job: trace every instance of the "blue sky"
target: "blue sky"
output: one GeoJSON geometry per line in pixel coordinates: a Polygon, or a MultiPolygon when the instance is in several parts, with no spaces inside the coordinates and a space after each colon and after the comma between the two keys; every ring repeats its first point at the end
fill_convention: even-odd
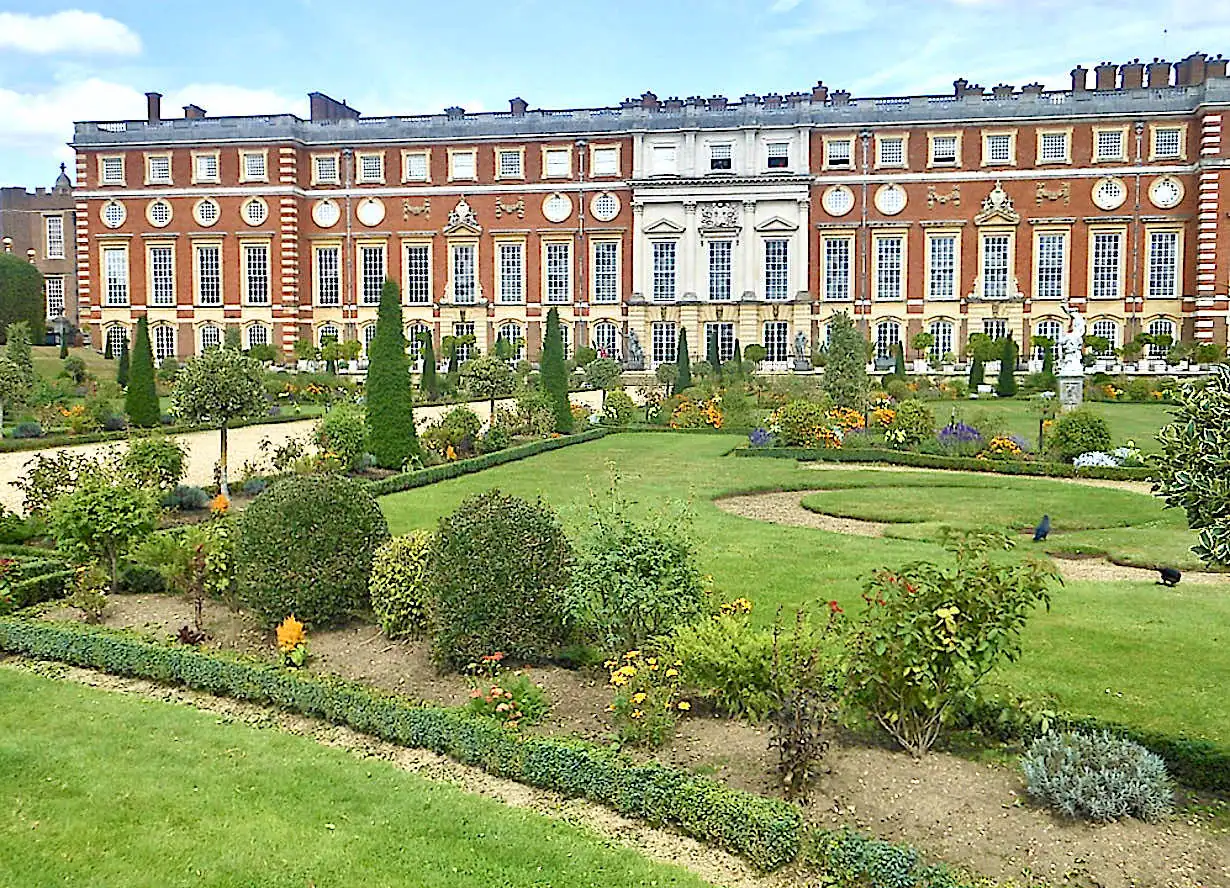
{"type": "Polygon", "coordinates": [[[166,117],[191,101],[215,115],[307,111],[306,93],[315,89],[346,100],[366,114],[427,113],[455,104],[470,110],[503,110],[516,94],[538,107],[605,105],[652,88],[660,97],[807,90],[818,79],[861,96],[949,92],[956,76],[981,84],[1042,82],[1049,88],[1065,88],[1072,65],[1162,56],[1174,60],[1194,50],[1230,53],[1230,0],[698,0],[440,2],[436,0],[218,0],[190,4],[177,0],[106,0],[82,6],[57,5],[54,0],[0,0],[0,184],[50,185],[69,152],[72,120],[141,118],[146,90],[163,91],[166,117]]]}

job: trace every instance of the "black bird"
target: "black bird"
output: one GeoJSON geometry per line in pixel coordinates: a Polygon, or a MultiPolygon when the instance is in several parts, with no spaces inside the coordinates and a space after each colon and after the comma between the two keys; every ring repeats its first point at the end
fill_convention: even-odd
{"type": "Polygon", "coordinates": [[[1034,542],[1046,541],[1051,528],[1051,521],[1049,515],[1044,515],[1034,531],[1034,542]]]}
{"type": "Polygon", "coordinates": [[[1159,569],[1161,584],[1170,587],[1178,585],[1181,580],[1182,574],[1178,569],[1171,567],[1164,567],[1159,569]]]}

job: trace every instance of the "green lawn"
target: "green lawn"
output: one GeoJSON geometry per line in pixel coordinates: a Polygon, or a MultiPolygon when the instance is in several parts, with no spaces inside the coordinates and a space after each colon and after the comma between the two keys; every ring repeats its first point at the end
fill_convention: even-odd
{"type": "MultiPolygon", "coordinates": [[[[625,495],[641,508],[670,499],[692,501],[701,563],[722,598],[745,596],[755,602],[757,619],[770,622],[777,606],[815,605],[833,598],[857,608],[864,578],[875,568],[943,555],[933,540],[937,524],[903,525],[886,538],[844,536],[812,529],[768,524],[723,513],[711,502],[715,496],[737,491],[862,485],[880,509],[894,502],[891,492],[900,488],[915,515],[960,523],[969,504],[976,501],[981,515],[1011,515],[1011,523],[1029,527],[1049,507],[1058,530],[1048,546],[1054,549],[1110,550],[1116,558],[1147,564],[1170,560],[1194,567],[1188,548],[1195,540],[1177,513],[1164,511],[1147,495],[1064,484],[1053,480],[913,472],[875,473],[862,469],[810,471],[786,460],[737,458],[723,455],[741,441],[740,437],[648,433],[618,435],[381,499],[393,533],[432,526],[466,496],[495,487],[525,497],[541,496],[557,508],[570,532],[582,527],[589,488],[606,484],[608,461],[617,467],[625,495]],[[943,503],[955,490],[960,504],[948,510],[943,503]],[[1066,531],[1067,526],[1096,529],[1066,531]]],[[[1230,703],[1219,677],[1230,673],[1230,599],[1226,587],[1187,585],[1172,590],[1146,583],[1072,583],[1055,594],[1050,614],[1039,614],[1027,630],[1027,655],[996,678],[1031,696],[1053,694],[1072,711],[1127,720],[1139,726],[1230,740],[1230,703]]],[[[864,516],[884,519],[870,508],[864,516]]]]}
{"type": "Polygon", "coordinates": [[[184,707],[114,694],[0,668],[0,699],[11,717],[0,735],[0,793],[5,815],[0,822],[0,883],[27,888],[73,885],[166,888],[177,886],[292,888],[343,886],[441,888],[682,886],[698,888],[706,883],[675,867],[653,863],[594,834],[397,770],[381,760],[362,760],[302,737],[220,721],[215,716],[184,707]]]}
{"type": "MultiPolygon", "coordinates": [[[[55,380],[63,369],[63,362],[59,357],[59,346],[37,346],[32,348],[32,356],[35,372],[48,381],[55,380]]],[[[69,348],[69,354],[82,358],[88,371],[100,379],[114,379],[117,371],[117,362],[107,360],[99,353],[90,348],[69,348]]]]}

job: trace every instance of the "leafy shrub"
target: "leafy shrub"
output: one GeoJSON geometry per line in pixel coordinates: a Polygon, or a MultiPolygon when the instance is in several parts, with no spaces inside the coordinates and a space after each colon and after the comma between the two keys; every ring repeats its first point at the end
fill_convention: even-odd
{"type": "Polygon", "coordinates": [[[690,704],[679,699],[681,683],[680,662],[662,661],[639,650],[625,652],[620,659],[606,661],[610,684],[614,689],[614,698],[610,708],[620,741],[628,744],[658,747],[670,739],[675,730],[677,713],[690,709],[690,704]]]}
{"type": "Polygon", "coordinates": [[[802,862],[832,880],[823,883],[841,886],[874,886],[878,888],[969,888],[975,883],[960,877],[942,865],[930,865],[923,863],[917,850],[907,845],[899,845],[863,835],[847,828],[835,831],[810,830],[802,850],[802,862]]]}
{"type": "Polygon", "coordinates": [[[40,453],[24,464],[25,474],[12,484],[23,493],[23,504],[25,511],[33,515],[44,513],[55,499],[73,490],[86,479],[105,474],[107,469],[101,460],[72,450],[65,449],[50,454],[40,453]]]}
{"type": "Polygon", "coordinates": [[[599,634],[609,649],[632,649],[700,615],[706,607],[705,581],[696,564],[694,548],[688,535],[689,517],[684,511],[671,514],[656,512],[645,518],[633,518],[631,505],[619,496],[619,477],[612,477],[607,495],[593,498],[589,516],[589,528],[579,543],[571,587],[586,628],[599,634]]]}
{"type": "Polygon", "coordinates": [[[1057,419],[1050,433],[1047,445],[1050,451],[1058,458],[1065,462],[1071,462],[1080,454],[1096,451],[1107,451],[1111,448],[1112,440],[1108,424],[1104,418],[1090,410],[1082,408],[1070,411],[1057,419]]]}
{"type": "Polygon", "coordinates": [[[244,480],[241,485],[241,492],[246,495],[251,496],[257,496],[267,488],[269,483],[268,479],[260,477],[252,477],[244,480]]]}
{"type": "Polygon", "coordinates": [[[832,424],[825,405],[813,401],[796,400],[787,403],[774,413],[774,418],[777,428],[777,438],[784,446],[796,446],[811,447],[818,446],[822,437],[822,430],[827,430],[832,424]]]}
{"type": "Polygon", "coordinates": [[[466,407],[455,407],[437,422],[430,425],[421,436],[423,443],[439,455],[445,456],[451,448],[456,456],[469,455],[475,451],[474,443],[483,423],[474,412],[466,407]]]}
{"type": "Polygon", "coordinates": [[[905,400],[897,406],[894,417],[885,433],[885,439],[895,447],[908,448],[930,439],[935,434],[935,417],[929,406],[918,400],[905,400]]]}
{"type": "Polygon", "coordinates": [[[541,388],[529,388],[517,396],[516,411],[519,422],[518,433],[538,437],[548,435],[554,431],[555,415],[551,400],[541,388]]]}
{"type": "Polygon", "coordinates": [[[573,551],[554,512],[542,502],[532,503],[494,490],[465,499],[454,513],[441,518],[428,572],[435,657],[458,668],[497,649],[518,660],[541,661],[551,656],[566,639],[570,610],[567,595],[573,551]]]}
{"type": "Polygon", "coordinates": [[[617,389],[606,393],[602,416],[602,423],[609,426],[621,427],[629,425],[636,418],[637,408],[631,397],[623,389],[617,389]]]}
{"type": "Polygon", "coordinates": [[[49,509],[48,526],[58,548],[79,563],[95,560],[101,561],[108,573],[112,591],[119,587],[119,559],[137,542],[153,530],[157,516],[157,502],[153,493],[121,479],[100,475],[87,478],[72,491],[54,500],[49,509]]]}
{"type": "Polygon", "coordinates": [[[140,485],[163,491],[172,489],[180,482],[186,470],[186,452],[180,443],[172,438],[148,437],[131,441],[121,461],[122,469],[140,485]]]}
{"type": "Polygon", "coordinates": [[[868,605],[859,616],[850,644],[850,680],[853,696],[902,747],[916,756],[926,752],[938,737],[955,704],[970,693],[997,664],[1015,658],[1020,648],[1020,634],[1034,605],[1049,604],[1048,586],[1056,577],[1052,568],[1036,560],[1006,565],[991,559],[990,550],[1011,548],[1012,538],[996,532],[948,532],[944,544],[956,559],[952,567],[917,561],[896,571],[878,570],[866,584],[863,596],[868,605]]]}
{"type": "Polygon", "coordinates": [[[41,423],[30,421],[26,421],[17,424],[13,429],[11,436],[18,439],[27,439],[40,438],[44,436],[44,431],[41,423]]]}
{"type": "Polygon", "coordinates": [[[1146,821],[1161,820],[1173,807],[1174,788],[1162,759],[1138,744],[1101,731],[1093,734],[1048,732],[1033,742],[1021,761],[1029,794],[1068,816],[1106,822],[1130,815],[1146,821]]]}
{"type": "Polygon", "coordinates": [[[373,555],[369,586],[372,608],[386,636],[396,638],[416,634],[425,628],[427,621],[427,593],[426,578],[433,536],[425,531],[416,531],[404,536],[392,537],[381,544],[373,555]]]}
{"type": "Polygon", "coordinates": [[[162,497],[161,503],[163,507],[180,511],[201,511],[208,507],[210,498],[206,491],[199,487],[181,484],[176,486],[162,497]]]}
{"type": "Polygon", "coordinates": [[[317,627],[341,620],[367,605],[369,577],[374,551],[388,536],[387,523],[377,503],[364,484],[334,474],[285,478],[256,498],[239,517],[236,551],[237,587],[239,598],[272,625],[292,613],[302,620],[317,627]]]}
{"type": "Polygon", "coordinates": [[[506,426],[498,424],[493,424],[478,438],[477,447],[479,454],[486,454],[495,452],[505,449],[512,444],[512,434],[506,426]]]}
{"type": "Polygon", "coordinates": [[[1083,453],[1073,459],[1073,465],[1077,468],[1085,468],[1096,467],[1109,468],[1118,467],[1120,463],[1113,457],[1109,454],[1099,451],[1091,451],[1093,452],[1083,453]]]}
{"type": "Polygon", "coordinates": [[[139,563],[129,562],[121,565],[116,592],[126,594],[157,594],[165,591],[165,582],[161,574],[155,569],[139,563]]]}
{"type": "Polygon", "coordinates": [[[315,441],[323,455],[330,455],[339,462],[346,471],[353,471],[358,465],[359,461],[366,451],[368,432],[364,411],[359,407],[348,403],[342,403],[331,408],[318,422],[315,429],[315,441]]]}

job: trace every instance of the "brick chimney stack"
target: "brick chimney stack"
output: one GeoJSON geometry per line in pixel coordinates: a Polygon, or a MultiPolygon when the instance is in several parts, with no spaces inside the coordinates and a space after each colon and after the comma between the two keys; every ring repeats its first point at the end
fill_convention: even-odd
{"type": "Polygon", "coordinates": [[[1176,86],[1196,85],[1203,83],[1206,77],[1206,62],[1207,56],[1203,53],[1193,53],[1175,65],[1176,75],[1176,86]]]}
{"type": "Polygon", "coordinates": [[[194,104],[191,104],[183,107],[185,119],[203,119],[206,115],[206,110],[194,104]]]}
{"type": "Polygon", "coordinates": [[[346,119],[356,119],[361,116],[359,111],[348,106],[345,101],[338,101],[327,95],[320,92],[309,93],[310,120],[314,122],[327,121],[334,121],[346,119]]]}
{"type": "Polygon", "coordinates": [[[146,92],[147,104],[147,122],[151,124],[159,123],[161,119],[160,103],[161,103],[162,94],[157,92],[146,92]]]}
{"type": "Polygon", "coordinates": [[[1227,60],[1222,57],[1220,52],[1217,57],[1207,61],[1205,71],[1205,80],[1216,78],[1222,78],[1226,77],[1227,69],[1227,60]]]}
{"type": "Polygon", "coordinates": [[[1087,91],[1088,87],[1087,80],[1088,70],[1079,65],[1070,71],[1072,84],[1072,92],[1079,93],[1087,91]]]}
{"type": "Polygon", "coordinates": [[[1101,91],[1115,90],[1118,68],[1116,64],[1109,62],[1103,62],[1095,67],[1095,89],[1101,91]]]}
{"type": "Polygon", "coordinates": [[[822,81],[818,80],[816,84],[811,90],[811,102],[815,104],[822,104],[827,101],[828,93],[828,88],[822,81]]]}
{"type": "Polygon", "coordinates": [[[653,110],[657,110],[660,104],[656,94],[651,91],[645,91],[640,98],[640,106],[644,109],[653,110]]]}
{"type": "Polygon", "coordinates": [[[525,116],[528,108],[528,103],[522,98],[518,97],[509,100],[511,114],[516,117],[520,117],[525,116]]]}
{"type": "Polygon", "coordinates": [[[1144,73],[1145,67],[1137,58],[1125,64],[1120,67],[1121,85],[1123,89],[1139,89],[1143,87],[1144,83],[1144,73]]]}

